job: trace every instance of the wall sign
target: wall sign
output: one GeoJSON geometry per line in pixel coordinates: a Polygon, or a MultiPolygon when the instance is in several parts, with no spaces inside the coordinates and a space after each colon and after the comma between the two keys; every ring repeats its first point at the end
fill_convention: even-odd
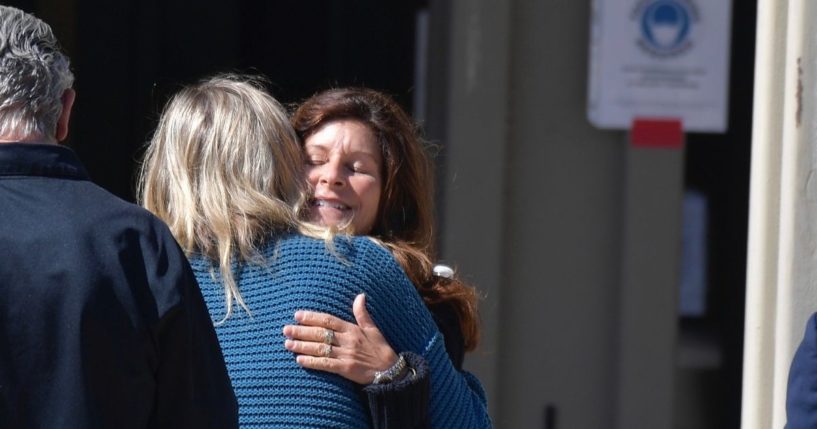
{"type": "Polygon", "coordinates": [[[728,83],[731,12],[731,0],[594,0],[592,11],[589,83],[588,117],[591,123],[600,128],[629,129],[635,118],[668,118],[681,120],[685,132],[726,132],[728,113],[728,83]]]}

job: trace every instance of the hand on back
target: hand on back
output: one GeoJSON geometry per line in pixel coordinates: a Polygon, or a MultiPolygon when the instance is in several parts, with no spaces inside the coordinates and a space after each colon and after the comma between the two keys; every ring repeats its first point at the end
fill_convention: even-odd
{"type": "Polygon", "coordinates": [[[357,324],[348,322],[328,314],[303,310],[295,313],[295,320],[300,324],[284,326],[283,332],[286,337],[285,348],[297,354],[296,361],[302,366],[306,368],[331,372],[362,385],[370,384],[374,378],[375,372],[385,370],[392,366],[399,358],[372,320],[366,308],[365,295],[361,294],[354,299],[353,311],[357,324]]]}

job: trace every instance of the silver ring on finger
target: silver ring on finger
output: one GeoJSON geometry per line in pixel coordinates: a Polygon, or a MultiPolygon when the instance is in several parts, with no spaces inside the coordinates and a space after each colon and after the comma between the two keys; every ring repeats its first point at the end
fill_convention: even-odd
{"type": "Polygon", "coordinates": [[[332,350],[332,345],[326,344],[323,349],[322,352],[322,356],[326,358],[330,357],[332,350]]]}
{"type": "Polygon", "coordinates": [[[323,338],[323,342],[326,344],[330,345],[334,344],[335,337],[335,333],[333,330],[329,329],[325,329],[323,338]]]}

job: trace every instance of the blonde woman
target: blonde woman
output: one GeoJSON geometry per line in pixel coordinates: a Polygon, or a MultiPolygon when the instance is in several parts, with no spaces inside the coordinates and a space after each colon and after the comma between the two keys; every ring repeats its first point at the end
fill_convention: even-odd
{"type": "MultiPolygon", "coordinates": [[[[302,309],[333,314],[347,321],[355,320],[350,305],[357,295],[364,293],[371,318],[394,349],[417,354],[427,363],[431,378],[444,379],[444,384],[430,390],[433,400],[443,406],[430,414],[433,427],[490,427],[484,399],[459,375],[446,354],[444,342],[421,298],[390,253],[371,239],[359,237],[311,238],[323,233],[301,225],[291,207],[298,207],[305,194],[300,146],[281,106],[249,79],[231,76],[213,78],[178,92],[167,105],[147,152],[140,179],[139,191],[143,205],[167,222],[189,258],[213,318],[239,405],[239,421],[243,427],[314,427],[357,428],[371,426],[369,412],[360,397],[361,385],[334,374],[302,368],[284,347],[283,326],[294,323],[293,314],[302,309]]],[[[330,359],[343,353],[348,346],[325,331],[325,344],[320,344],[322,357],[330,359]]],[[[356,315],[369,316],[365,309],[356,315]]]]}

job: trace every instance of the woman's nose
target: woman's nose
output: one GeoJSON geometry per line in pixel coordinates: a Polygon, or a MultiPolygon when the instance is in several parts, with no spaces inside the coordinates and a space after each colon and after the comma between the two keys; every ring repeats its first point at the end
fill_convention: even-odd
{"type": "Polygon", "coordinates": [[[341,166],[337,163],[332,162],[328,162],[322,166],[321,170],[321,174],[319,178],[320,183],[327,185],[331,187],[336,187],[343,186],[345,183],[342,172],[341,166]]]}

